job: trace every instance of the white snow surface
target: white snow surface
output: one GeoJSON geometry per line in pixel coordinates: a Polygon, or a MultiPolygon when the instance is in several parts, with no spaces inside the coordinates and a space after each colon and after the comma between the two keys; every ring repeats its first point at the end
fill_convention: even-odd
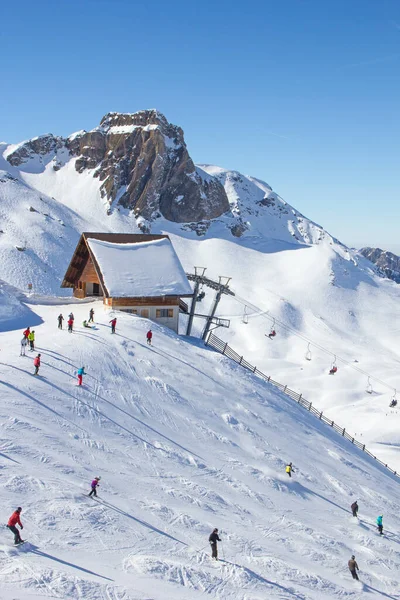
{"type": "Polygon", "coordinates": [[[149,321],[117,312],[117,334],[111,335],[108,323],[110,316],[97,301],[94,330],[79,325],[87,316],[90,305],[30,305],[30,310],[42,324],[35,326],[37,351],[43,356],[39,377],[33,377],[32,353],[19,357],[20,331],[32,321],[21,316],[19,331],[0,326],[0,504],[4,523],[16,506],[22,506],[24,545],[14,549],[11,533],[4,528],[0,544],[0,593],[2,600],[39,600],[47,598],[98,600],[190,600],[194,599],[261,600],[398,599],[400,571],[399,480],[324,424],[268,384],[193,339],[185,339],[153,323],[153,347],[144,342],[149,321]],[[60,311],[66,316],[72,308],[75,315],[75,333],[57,330],[56,318],[60,311]],[[208,535],[217,526],[222,540],[219,546],[220,562],[211,561],[208,535]],[[360,583],[352,580],[346,563],[354,552],[360,568],[360,583]],[[101,476],[98,499],[87,498],[93,476],[101,476]],[[377,514],[384,514],[384,537],[379,536],[374,524],[377,514]],[[360,502],[359,520],[352,517],[348,508],[355,498],[360,502]],[[84,387],[76,387],[76,370],[85,365],[84,387]],[[295,471],[291,480],[285,473],[286,462],[293,461],[295,471]]]}
{"type": "Polygon", "coordinates": [[[92,238],[88,238],[88,244],[95,257],[101,271],[109,295],[115,297],[135,297],[142,296],[147,297],[167,295],[180,295],[191,294],[192,290],[185,273],[170,240],[166,238],[152,241],[136,243],[115,243],[92,238]]]}

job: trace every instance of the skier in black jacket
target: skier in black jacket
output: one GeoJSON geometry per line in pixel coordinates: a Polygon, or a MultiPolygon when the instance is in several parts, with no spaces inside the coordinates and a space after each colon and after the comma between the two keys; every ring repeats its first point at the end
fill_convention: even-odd
{"type": "Polygon", "coordinates": [[[351,508],[353,516],[353,517],[357,517],[357,514],[359,509],[357,501],[356,501],[352,503],[351,508]]]}
{"type": "Polygon", "coordinates": [[[209,541],[211,545],[212,553],[212,557],[216,560],[218,560],[218,558],[217,541],[221,541],[221,540],[218,534],[218,530],[219,529],[215,528],[209,537],[209,541]]]}

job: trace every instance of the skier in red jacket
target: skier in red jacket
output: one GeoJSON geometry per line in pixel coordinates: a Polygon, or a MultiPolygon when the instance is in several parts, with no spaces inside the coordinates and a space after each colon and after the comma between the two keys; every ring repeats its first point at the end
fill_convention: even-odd
{"type": "Polygon", "coordinates": [[[112,318],[114,319],[110,320],[111,326],[111,333],[115,333],[117,318],[112,318]]]}
{"type": "Polygon", "coordinates": [[[41,363],[41,354],[38,354],[35,358],[33,362],[34,366],[35,366],[35,370],[34,375],[38,375],[39,370],[41,363]]]}
{"type": "Polygon", "coordinates": [[[20,520],[20,514],[23,508],[19,507],[18,507],[10,517],[7,524],[7,527],[11,530],[14,535],[14,544],[16,545],[25,541],[21,539],[19,531],[16,526],[17,523],[20,527],[22,531],[23,527],[23,526],[20,520]]]}
{"type": "Polygon", "coordinates": [[[151,328],[147,333],[146,337],[147,339],[147,344],[150,345],[151,345],[152,341],[152,336],[153,336],[151,328]]]}

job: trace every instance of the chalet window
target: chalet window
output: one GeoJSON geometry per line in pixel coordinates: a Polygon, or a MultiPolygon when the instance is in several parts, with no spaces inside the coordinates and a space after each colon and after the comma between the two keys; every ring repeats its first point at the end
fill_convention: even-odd
{"type": "Polygon", "coordinates": [[[173,309],[156,309],[156,318],[173,318],[173,309]]]}
{"type": "Polygon", "coordinates": [[[100,287],[98,283],[93,283],[93,295],[100,295],[100,287]]]}
{"type": "Polygon", "coordinates": [[[83,288],[82,281],[79,281],[78,284],[78,289],[82,290],[83,288]]]}
{"type": "Polygon", "coordinates": [[[141,316],[144,318],[149,318],[149,310],[147,309],[142,309],[141,312],[141,316]]]}

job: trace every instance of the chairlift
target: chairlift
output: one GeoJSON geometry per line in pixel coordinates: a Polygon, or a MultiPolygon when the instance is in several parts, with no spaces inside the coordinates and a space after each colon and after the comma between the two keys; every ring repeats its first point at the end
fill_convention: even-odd
{"type": "Polygon", "coordinates": [[[396,395],[397,397],[397,392],[398,391],[394,390],[394,394],[391,400],[389,407],[395,407],[397,404],[397,400],[396,395]]]}
{"type": "Polygon", "coordinates": [[[337,371],[338,369],[336,363],[336,354],[334,357],[334,360],[331,366],[331,368],[329,372],[330,375],[334,375],[337,371]]]}
{"type": "Polygon", "coordinates": [[[305,355],[305,359],[308,361],[311,361],[312,357],[312,355],[310,347],[310,343],[308,343],[307,350],[305,355]]]}
{"type": "Polygon", "coordinates": [[[368,394],[372,394],[373,392],[372,384],[370,382],[370,377],[368,377],[367,388],[366,386],[366,391],[368,394]]]}
{"type": "Polygon", "coordinates": [[[272,339],[276,336],[275,323],[275,317],[273,320],[273,323],[271,327],[270,333],[268,335],[269,338],[272,339]]]}
{"type": "Polygon", "coordinates": [[[248,324],[248,317],[247,310],[247,306],[245,306],[243,315],[242,319],[242,323],[244,324],[248,324]]]}
{"type": "Polygon", "coordinates": [[[196,300],[199,302],[200,302],[204,299],[205,295],[205,292],[202,285],[200,289],[200,291],[198,295],[196,300]]]}

